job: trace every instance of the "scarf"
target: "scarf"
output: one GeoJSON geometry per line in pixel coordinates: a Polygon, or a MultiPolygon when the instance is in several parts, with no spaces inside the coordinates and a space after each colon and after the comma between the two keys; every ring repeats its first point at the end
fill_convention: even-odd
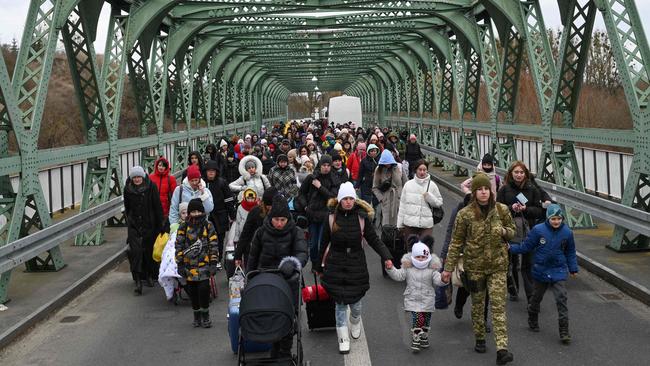
{"type": "Polygon", "coordinates": [[[428,267],[432,259],[432,257],[433,256],[429,255],[427,260],[421,261],[417,260],[413,255],[411,258],[411,260],[415,268],[422,269],[424,269],[428,267]]]}
{"type": "Polygon", "coordinates": [[[255,201],[250,202],[245,199],[243,201],[242,199],[241,206],[248,212],[250,212],[251,209],[257,205],[257,202],[255,201]]]}

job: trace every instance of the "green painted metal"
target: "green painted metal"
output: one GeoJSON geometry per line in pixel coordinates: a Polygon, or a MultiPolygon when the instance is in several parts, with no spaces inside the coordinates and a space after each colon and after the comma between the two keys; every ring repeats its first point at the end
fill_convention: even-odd
{"type": "MultiPolygon", "coordinates": [[[[334,0],[266,1],[258,4],[247,0],[201,1],[178,0],[112,1],[104,60],[100,68],[93,46],[104,0],[31,0],[23,38],[13,77],[7,74],[4,59],[0,60],[0,213],[9,222],[0,228],[0,246],[52,223],[37,172],[55,164],[87,161],[82,212],[121,193],[120,152],[140,150],[142,164],[149,166],[168,144],[174,144],[173,167],[184,168],[190,147],[202,149],[221,135],[246,132],[253,122],[256,127],[285,120],[288,94],[315,90],[342,91],[361,97],[364,122],[406,128],[420,136],[421,142],[475,159],[479,158],[478,133],[490,135],[490,150],[503,168],[518,158],[513,136],[525,136],[543,141],[544,149],[538,171],[541,178],[584,192],[574,146],[578,143],[634,148],[634,158],[622,199],[622,203],[650,212],[650,197],[644,194],[650,185],[650,122],[647,62],[650,52],[634,0],[558,0],[558,8],[565,27],[556,64],[553,60],[539,0],[484,0],[404,1],[334,0]],[[581,87],[584,68],[596,11],[603,15],[634,122],[634,131],[576,128],[573,124],[581,87]],[[37,143],[58,39],[63,39],[87,140],[85,145],[57,149],[37,150],[37,143]],[[542,127],[518,123],[514,117],[523,58],[528,58],[542,120],[542,127]],[[126,77],[136,99],[140,139],[118,139],[118,127],[126,77]],[[480,89],[485,89],[489,119],[478,122],[480,89]],[[18,150],[9,152],[9,137],[14,134],[18,150]],[[19,173],[18,190],[13,189],[9,179],[19,173]],[[165,120],[171,119],[174,132],[164,132],[165,120]],[[98,141],[98,131],[105,131],[106,141],[98,141]]],[[[649,239],[617,227],[609,247],[618,250],[647,250],[649,239]]],[[[29,270],[58,270],[64,265],[58,247],[28,263],[29,270]]],[[[76,245],[100,245],[103,233],[103,224],[76,238],[76,245]]],[[[569,210],[569,223],[576,227],[592,226],[591,217],[569,210]]],[[[0,302],[6,300],[6,287],[11,273],[5,273],[0,280],[0,302]]],[[[119,225],[125,218],[117,216],[108,222],[119,225]]],[[[459,174],[469,173],[444,163],[459,174]]]]}

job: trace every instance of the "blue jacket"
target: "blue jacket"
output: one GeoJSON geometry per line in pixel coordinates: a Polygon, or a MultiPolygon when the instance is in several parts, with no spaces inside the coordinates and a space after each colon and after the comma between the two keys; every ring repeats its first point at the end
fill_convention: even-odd
{"type": "Polygon", "coordinates": [[[519,245],[511,245],[510,251],[515,254],[519,254],[534,251],[534,264],[532,270],[532,274],[535,280],[541,282],[554,282],[566,280],[568,276],[568,272],[574,273],[578,272],[574,237],[572,232],[568,226],[564,223],[557,229],[553,229],[547,220],[543,223],[536,225],[528,234],[524,242],[519,245]]]}

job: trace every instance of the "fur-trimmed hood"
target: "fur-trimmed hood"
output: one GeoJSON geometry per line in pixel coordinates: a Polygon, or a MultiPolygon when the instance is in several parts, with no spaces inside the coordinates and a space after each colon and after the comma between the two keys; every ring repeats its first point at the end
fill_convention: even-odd
{"type": "Polygon", "coordinates": [[[262,163],[260,159],[253,155],[247,155],[240,160],[238,169],[242,177],[247,181],[251,179],[251,176],[245,168],[247,162],[251,160],[255,162],[256,166],[256,175],[261,176],[263,171],[263,167],[262,163]]]}
{"type": "MultiPolygon", "coordinates": [[[[438,270],[442,268],[442,262],[440,258],[436,255],[432,253],[431,252],[432,259],[430,263],[429,264],[429,268],[437,271],[438,270]]],[[[403,256],[401,260],[401,263],[404,268],[409,268],[413,267],[412,261],[411,258],[411,252],[406,252],[403,256]]]]}
{"type": "MultiPolygon", "coordinates": [[[[359,198],[355,198],[355,207],[357,207],[361,210],[364,211],[370,220],[374,219],[375,212],[372,206],[367,202],[359,198]]],[[[335,198],[330,198],[327,203],[327,207],[332,211],[338,208],[339,201],[335,198]]]]}

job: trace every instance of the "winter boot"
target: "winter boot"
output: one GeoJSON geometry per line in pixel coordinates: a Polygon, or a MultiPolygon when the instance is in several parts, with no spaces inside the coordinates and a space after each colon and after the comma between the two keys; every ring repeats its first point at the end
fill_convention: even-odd
{"type": "Polygon", "coordinates": [[[203,309],[201,312],[201,327],[206,328],[210,328],[212,325],[212,323],[210,319],[209,310],[207,309],[203,309]]]}
{"type": "Polygon", "coordinates": [[[429,327],[424,327],[423,326],[422,331],[420,334],[420,348],[425,349],[429,347],[429,341],[428,337],[429,327]]]}
{"type": "Polygon", "coordinates": [[[560,339],[563,344],[569,344],[571,341],[571,337],[569,333],[568,324],[568,320],[560,320],[559,323],[559,329],[560,339]]]}
{"type": "Polygon", "coordinates": [[[352,339],[357,339],[360,337],[361,333],[361,318],[359,317],[357,318],[350,316],[349,321],[349,327],[352,339]]]}
{"type": "Polygon", "coordinates": [[[457,319],[461,319],[463,316],[463,308],[461,307],[454,307],[454,314],[457,319]]]}
{"type": "Polygon", "coordinates": [[[193,327],[200,327],[201,325],[201,312],[199,311],[194,311],[194,316],[193,327]]]}
{"type": "Polygon", "coordinates": [[[530,312],[528,312],[528,324],[530,329],[534,332],[539,332],[540,330],[538,320],[538,313],[530,312]]]}
{"type": "Polygon", "coordinates": [[[509,362],[512,362],[514,358],[512,353],[505,349],[502,349],[497,351],[497,355],[496,362],[497,365],[504,365],[509,362]]]}
{"type": "Polygon", "coordinates": [[[422,329],[420,328],[413,328],[412,330],[411,328],[412,334],[411,350],[415,353],[419,352],[421,348],[421,339],[420,337],[422,333],[422,329]]]}
{"type": "Polygon", "coordinates": [[[486,342],[483,338],[483,340],[478,339],[475,341],[475,345],[474,350],[478,353],[486,353],[486,342]]]}
{"type": "Polygon", "coordinates": [[[136,277],[135,282],[136,286],[134,290],[135,294],[138,295],[142,295],[143,291],[142,290],[142,282],[139,277],[136,277]]]}
{"type": "Polygon", "coordinates": [[[342,326],[344,327],[336,327],[337,332],[339,349],[339,353],[344,354],[348,354],[350,351],[350,346],[349,331],[347,326],[342,326]]]}

